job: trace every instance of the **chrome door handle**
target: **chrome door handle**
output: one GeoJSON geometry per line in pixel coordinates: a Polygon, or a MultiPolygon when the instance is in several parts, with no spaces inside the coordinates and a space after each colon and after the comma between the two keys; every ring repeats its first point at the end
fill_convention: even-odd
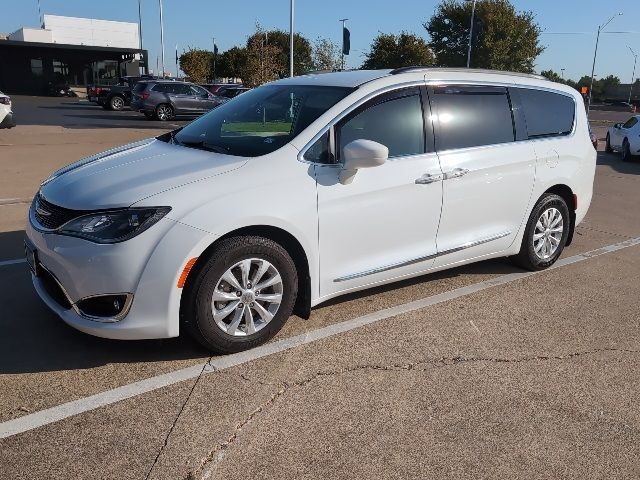
{"type": "Polygon", "coordinates": [[[437,175],[425,174],[415,180],[415,184],[423,184],[421,185],[434,183],[443,180],[443,176],[441,175],[437,175]]]}
{"type": "Polygon", "coordinates": [[[457,168],[453,170],[444,174],[444,180],[452,179],[461,177],[469,173],[469,169],[457,168]]]}

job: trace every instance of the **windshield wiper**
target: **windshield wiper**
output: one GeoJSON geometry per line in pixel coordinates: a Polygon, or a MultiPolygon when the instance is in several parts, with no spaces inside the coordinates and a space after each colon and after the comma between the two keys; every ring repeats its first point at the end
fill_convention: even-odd
{"type": "Polygon", "coordinates": [[[190,141],[184,141],[180,142],[176,140],[174,140],[177,144],[188,147],[195,148],[207,151],[218,153],[227,154],[229,151],[229,149],[225,147],[208,143],[205,140],[189,142],[190,141]]]}

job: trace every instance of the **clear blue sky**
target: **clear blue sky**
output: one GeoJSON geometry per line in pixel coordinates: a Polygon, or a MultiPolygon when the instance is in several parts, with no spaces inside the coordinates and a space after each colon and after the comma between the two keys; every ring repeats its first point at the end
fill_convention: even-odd
{"type": "MultiPolygon", "coordinates": [[[[623,16],[616,17],[606,30],[640,32],[640,0],[617,0],[607,1],[579,0],[512,0],[518,10],[532,10],[544,32],[583,32],[575,35],[561,35],[543,34],[542,42],[546,49],[536,62],[536,70],[565,68],[565,76],[576,79],[590,73],[597,26],[617,12],[623,12],[623,16]]],[[[164,0],[165,46],[166,70],[173,72],[175,44],[181,51],[189,46],[210,48],[213,35],[221,51],[245,42],[257,22],[267,29],[276,28],[288,30],[289,0],[164,0]]],[[[364,54],[378,31],[398,33],[403,30],[415,33],[428,39],[422,25],[433,13],[438,0],[296,0],[296,29],[312,41],[320,36],[330,38],[339,43],[341,36],[339,18],[349,18],[348,26],[352,33],[352,52],[347,61],[349,66],[356,67],[362,63],[364,54]]],[[[138,22],[138,0],[41,0],[42,13],[138,22]]],[[[640,55],[640,33],[608,34],[601,35],[596,78],[614,73],[625,83],[630,81],[633,63],[633,57],[625,45],[629,45],[640,55]]],[[[21,26],[38,26],[37,0],[0,0],[0,32],[10,33],[21,26]]],[[[150,66],[155,69],[156,57],[160,51],[158,0],[143,0],[143,41],[150,54],[150,66]]]]}

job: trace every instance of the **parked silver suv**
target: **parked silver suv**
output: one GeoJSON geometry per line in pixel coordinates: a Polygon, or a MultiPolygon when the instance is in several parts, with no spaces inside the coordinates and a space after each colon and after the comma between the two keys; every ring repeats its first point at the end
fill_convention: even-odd
{"type": "Polygon", "coordinates": [[[159,80],[145,81],[137,83],[133,90],[131,106],[132,110],[144,113],[147,118],[154,118],[165,121],[179,115],[198,116],[221,104],[215,96],[202,87],[188,82],[159,80]]]}

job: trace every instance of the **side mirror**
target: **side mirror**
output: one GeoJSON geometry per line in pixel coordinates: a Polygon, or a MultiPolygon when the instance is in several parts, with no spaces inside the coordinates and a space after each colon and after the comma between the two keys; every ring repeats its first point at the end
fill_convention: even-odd
{"type": "Polygon", "coordinates": [[[614,123],[614,128],[619,129],[622,127],[622,123],[616,123],[615,125],[614,123]]]}
{"type": "Polygon", "coordinates": [[[343,148],[343,154],[344,164],[343,169],[340,173],[339,178],[341,184],[351,184],[358,169],[375,167],[383,164],[388,158],[389,151],[387,147],[374,141],[362,139],[358,139],[351,142],[343,148]]]}

